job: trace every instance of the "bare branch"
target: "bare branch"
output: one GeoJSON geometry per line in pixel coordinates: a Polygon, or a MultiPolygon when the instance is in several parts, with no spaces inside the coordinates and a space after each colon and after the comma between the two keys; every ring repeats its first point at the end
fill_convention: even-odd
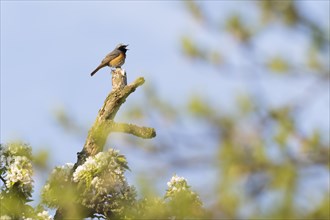
{"type": "Polygon", "coordinates": [[[113,120],[121,105],[125,102],[127,97],[133,92],[135,91],[137,87],[141,86],[145,81],[143,77],[141,77],[137,79],[132,83],[126,86],[122,89],[114,90],[109,94],[105,101],[103,106],[100,110],[97,119],[102,121],[105,120],[113,120]]]}
{"type": "Polygon", "coordinates": [[[146,139],[152,138],[156,136],[156,132],[154,128],[144,127],[140,127],[136,125],[123,123],[113,123],[112,125],[111,132],[121,132],[130,134],[146,139]]]}

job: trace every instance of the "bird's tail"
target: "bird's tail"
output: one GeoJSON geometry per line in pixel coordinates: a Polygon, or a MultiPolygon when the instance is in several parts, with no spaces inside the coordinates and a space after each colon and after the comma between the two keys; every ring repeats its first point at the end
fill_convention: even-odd
{"type": "Polygon", "coordinates": [[[91,77],[92,76],[100,69],[106,66],[106,64],[102,63],[91,73],[91,77]]]}
{"type": "Polygon", "coordinates": [[[91,74],[92,77],[101,67],[100,66],[96,68],[91,74]]]}

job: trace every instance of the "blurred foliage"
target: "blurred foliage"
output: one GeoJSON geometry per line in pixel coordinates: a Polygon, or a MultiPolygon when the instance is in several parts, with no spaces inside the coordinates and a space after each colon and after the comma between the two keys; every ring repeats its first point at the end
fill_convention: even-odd
{"type": "Polygon", "coordinates": [[[203,47],[198,46],[198,43],[194,42],[190,37],[185,36],[181,38],[182,49],[183,53],[192,59],[196,61],[204,61],[212,63],[215,66],[219,66],[224,63],[223,59],[223,55],[220,52],[213,49],[207,49],[203,47]]]}
{"type": "Polygon", "coordinates": [[[74,114],[73,114],[67,109],[61,106],[61,107],[56,108],[53,112],[53,114],[55,121],[60,128],[64,130],[67,134],[75,135],[79,137],[80,138],[84,138],[87,128],[85,128],[82,124],[78,123],[76,118],[74,114]]]}
{"type": "Polygon", "coordinates": [[[236,39],[242,42],[247,42],[250,38],[251,34],[249,30],[247,29],[247,25],[243,24],[243,22],[240,16],[238,15],[233,15],[227,19],[226,23],[226,27],[227,31],[233,35],[236,39]]]}
{"type": "MultiPolygon", "coordinates": [[[[249,8],[249,10],[256,10],[260,19],[254,22],[247,18],[244,13],[239,13],[235,10],[224,20],[219,21],[209,16],[207,8],[208,4],[200,1],[189,1],[185,2],[188,10],[194,19],[211,33],[218,37],[226,33],[230,34],[232,38],[241,44],[242,54],[247,47],[250,51],[250,56],[247,57],[262,67],[268,68],[277,73],[283,73],[294,74],[298,71],[312,69],[324,77],[328,78],[330,69],[328,62],[329,58],[330,36],[329,31],[329,27],[323,27],[308,17],[310,16],[302,13],[299,1],[288,0],[286,1],[264,1],[250,2],[255,8],[249,8]],[[280,53],[278,56],[268,58],[268,54],[255,56],[253,52],[256,50],[259,37],[268,32],[272,27],[281,24],[288,32],[292,31],[309,37],[309,50],[305,54],[305,63],[291,63],[291,60],[283,58],[280,53]],[[321,62],[321,57],[327,57],[326,62],[321,62]]],[[[182,36],[182,49],[185,55],[188,57],[203,61],[207,64],[218,68],[222,66],[230,65],[229,58],[229,53],[220,52],[220,47],[217,52],[214,46],[206,46],[205,42],[198,41],[192,36],[182,36]],[[215,61],[211,58],[216,57],[215,61]]],[[[289,44],[291,39],[287,39],[289,44]]]]}
{"type": "MultiPolygon", "coordinates": [[[[249,68],[230,62],[230,51],[226,52],[209,42],[201,41],[198,37],[199,33],[186,35],[181,38],[181,52],[195,64],[213,68],[219,72],[219,82],[233,70],[239,69],[238,80],[245,80],[248,89],[244,93],[228,94],[234,105],[229,107],[227,103],[218,105],[218,96],[206,96],[202,93],[193,92],[187,103],[183,103],[184,109],[179,105],[171,114],[175,120],[170,122],[165,133],[163,126],[163,112],[166,108],[152,106],[149,97],[157,97],[158,102],[167,103],[154,91],[146,94],[145,99],[134,108],[148,121],[155,115],[159,115],[151,122],[162,129],[158,134],[167,133],[169,137],[159,137],[154,147],[161,147],[162,151],[152,151],[152,157],[164,158],[164,154],[170,155],[171,167],[193,170],[200,166],[209,171],[217,171],[216,182],[213,187],[209,186],[200,192],[207,195],[211,202],[207,207],[207,217],[220,218],[248,218],[257,219],[273,218],[280,219],[329,218],[329,188],[317,188],[311,183],[304,186],[308,181],[316,178],[323,179],[326,174],[329,179],[329,138],[328,131],[320,128],[311,128],[305,132],[301,127],[307,122],[306,117],[301,117],[302,113],[309,111],[313,101],[322,95],[308,87],[297,98],[275,105],[269,103],[263,90],[255,86],[260,71],[268,88],[275,85],[271,82],[275,76],[277,81],[287,85],[291,83],[288,77],[294,76],[296,81],[308,80],[325,95],[329,93],[329,27],[325,27],[311,19],[309,14],[302,11],[302,1],[253,1],[243,3],[251,6],[248,10],[255,10],[259,19],[254,20],[246,19],[245,12],[232,11],[224,20],[219,20],[207,10],[216,11],[215,7],[222,7],[220,2],[215,3],[199,1],[184,1],[187,10],[198,25],[202,26],[207,34],[219,38],[224,35],[230,35],[230,44],[236,43],[236,53],[244,54],[249,68]],[[258,49],[258,38],[271,30],[274,25],[282,27],[284,32],[306,37],[308,46],[304,54],[298,54],[304,59],[300,62],[273,47],[272,55],[258,49]],[[188,152],[201,150],[196,158],[188,153],[182,155],[178,153],[180,146],[188,152]],[[308,199],[316,194],[324,195],[312,202],[308,199]],[[213,157],[204,153],[204,148],[213,152],[213,157]],[[190,120],[189,127],[185,127],[185,120],[190,120]],[[197,135],[192,132],[196,129],[201,132],[197,135]],[[208,146],[210,142],[217,146],[213,148],[208,146]],[[173,131],[171,125],[180,127],[173,131]],[[308,210],[301,204],[308,204],[308,210]],[[313,174],[308,170],[318,170],[313,174]],[[181,161],[181,163],[175,163],[171,161],[181,161]]],[[[287,44],[296,43],[288,38],[287,44]]],[[[323,113],[330,109],[319,109],[323,113]]],[[[170,101],[166,102],[174,109],[170,101]]],[[[141,145],[133,140],[133,144],[141,145]]],[[[237,2],[238,7],[243,2],[237,2]]],[[[134,115],[130,115],[133,121],[134,115]]]]}
{"type": "Polygon", "coordinates": [[[270,20],[275,20],[279,19],[285,23],[286,25],[290,25],[291,26],[296,24],[300,21],[300,17],[298,11],[297,12],[296,2],[291,0],[287,0],[289,1],[261,1],[257,3],[259,3],[262,10],[262,16],[265,23],[272,21],[270,20]]]}
{"type": "Polygon", "coordinates": [[[46,150],[41,150],[37,152],[33,155],[33,162],[35,166],[40,168],[42,169],[47,168],[49,159],[49,152],[46,150]]]}
{"type": "Polygon", "coordinates": [[[288,64],[283,58],[279,57],[275,57],[271,59],[270,58],[268,65],[267,65],[269,69],[275,72],[284,73],[282,72],[287,72],[289,70],[289,66],[288,64]]]}
{"type": "Polygon", "coordinates": [[[185,3],[189,12],[199,21],[201,21],[199,22],[205,21],[204,13],[203,12],[201,8],[201,4],[196,3],[198,2],[192,1],[186,1],[185,3]]]}
{"type": "MultiPolygon", "coordinates": [[[[276,107],[268,105],[261,101],[264,94],[260,93],[246,94],[237,96],[236,111],[228,113],[201,98],[193,97],[189,105],[189,110],[193,115],[205,120],[214,130],[218,131],[218,135],[211,137],[217,139],[218,145],[218,155],[215,159],[218,165],[219,180],[217,184],[218,198],[213,210],[214,217],[239,218],[241,210],[251,205],[250,214],[242,216],[249,218],[276,218],[280,219],[295,218],[329,218],[329,189],[320,189],[324,195],[319,205],[310,204],[312,212],[301,211],[297,202],[299,196],[302,192],[298,190],[306,179],[315,178],[311,175],[307,177],[303,175],[304,170],[317,167],[329,170],[329,136],[316,130],[310,134],[301,132],[300,127],[304,119],[298,117],[298,113],[310,106],[307,99],[300,99],[304,104],[294,102],[286,103],[276,107]],[[262,204],[258,200],[267,198],[271,192],[281,197],[267,212],[262,210],[262,204]],[[279,156],[273,156],[275,150],[279,156]]],[[[224,31],[228,33],[241,44],[241,50],[253,65],[253,72],[260,67],[264,73],[286,73],[282,77],[299,72],[299,77],[309,77],[308,69],[314,69],[316,85],[321,85],[325,79],[329,82],[329,51],[329,32],[329,27],[323,27],[309,19],[308,15],[301,13],[300,1],[258,1],[249,3],[255,6],[261,18],[260,23],[248,24],[241,18],[245,15],[234,12],[228,16],[226,20],[221,22],[225,24],[223,29],[214,35],[219,36],[224,31]],[[309,49],[305,55],[306,64],[293,63],[293,59],[286,59],[280,55],[273,57],[265,56],[260,52],[256,53],[258,41],[258,36],[268,31],[273,23],[280,23],[285,26],[287,30],[309,37],[309,49]],[[328,62],[322,62],[320,57],[327,57],[328,62]]],[[[207,20],[201,23],[209,24],[206,31],[213,33],[218,27],[213,25],[220,23],[209,16],[206,7],[207,3],[189,1],[189,8],[203,6],[199,11],[198,19],[203,18],[207,20]]],[[[202,50],[184,49],[184,53],[188,58],[195,57],[204,60],[206,65],[214,66],[219,70],[219,65],[215,65],[206,59],[208,48],[202,50]]],[[[199,48],[198,44],[191,37],[185,37],[182,45],[183,49],[189,47],[199,48]]],[[[220,65],[234,65],[227,62],[228,58],[223,56],[224,61],[220,65]]],[[[306,190],[309,195],[313,194],[314,190],[306,190]]],[[[329,93],[329,83],[325,88],[329,93]]],[[[281,80],[286,84],[286,77],[281,80]]],[[[192,17],[196,17],[195,13],[191,13],[192,17]]],[[[247,72],[251,70],[243,68],[247,72]]]]}

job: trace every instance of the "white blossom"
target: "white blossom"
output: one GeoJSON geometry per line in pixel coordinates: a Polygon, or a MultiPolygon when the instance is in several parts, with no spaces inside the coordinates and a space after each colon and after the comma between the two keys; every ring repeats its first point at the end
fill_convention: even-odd
{"type": "Polygon", "coordinates": [[[105,201],[110,204],[112,212],[120,213],[124,211],[118,207],[122,207],[116,200],[122,200],[133,201],[135,197],[135,190],[133,187],[129,186],[124,175],[125,170],[128,169],[126,160],[124,156],[120,155],[118,150],[111,149],[108,151],[99,153],[86,159],[85,163],[77,167],[73,174],[73,181],[79,184],[78,186],[82,192],[83,199],[80,201],[84,206],[92,208],[102,208],[103,204],[98,201],[105,201]]]}
{"type": "Polygon", "coordinates": [[[43,220],[51,220],[52,218],[51,214],[50,216],[49,213],[45,210],[37,214],[38,217],[43,220]]]}
{"type": "Polygon", "coordinates": [[[167,182],[168,187],[171,188],[176,185],[187,185],[187,180],[185,178],[177,176],[178,175],[174,175],[169,182],[167,182]]]}
{"type": "Polygon", "coordinates": [[[200,200],[198,196],[195,192],[191,191],[186,179],[185,178],[174,175],[169,182],[167,182],[168,187],[165,198],[173,198],[177,196],[178,196],[182,197],[183,193],[187,196],[190,197],[191,201],[196,203],[201,204],[200,200]]]}
{"type": "Polygon", "coordinates": [[[33,172],[32,168],[32,164],[28,158],[24,156],[12,156],[10,160],[7,167],[7,174],[6,179],[7,177],[6,184],[7,188],[11,188],[15,183],[19,182],[21,187],[27,190],[32,190],[32,181],[33,183],[32,176],[33,172]]]}

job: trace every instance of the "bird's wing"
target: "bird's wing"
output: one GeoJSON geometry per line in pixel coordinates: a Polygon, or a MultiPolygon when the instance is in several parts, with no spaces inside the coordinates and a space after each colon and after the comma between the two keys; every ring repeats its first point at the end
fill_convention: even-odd
{"type": "Polygon", "coordinates": [[[120,55],[120,52],[117,50],[115,50],[106,55],[106,57],[102,60],[102,64],[104,64],[108,63],[113,59],[120,55]]]}

